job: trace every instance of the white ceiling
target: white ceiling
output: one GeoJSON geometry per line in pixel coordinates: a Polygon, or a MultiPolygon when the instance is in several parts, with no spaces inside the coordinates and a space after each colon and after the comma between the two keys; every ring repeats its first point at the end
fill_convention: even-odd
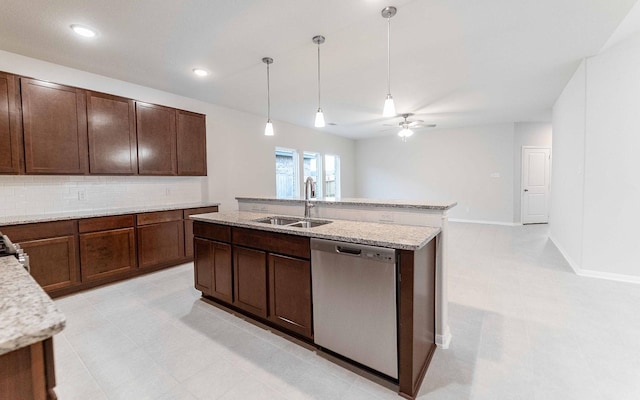
{"type": "Polygon", "coordinates": [[[396,133],[381,124],[400,121],[382,119],[381,112],[386,92],[386,21],[379,13],[384,6],[393,5],[399,9],[392,21],[392,91],[398,112],[413,112],[426,122],[445,127],[516,121],[550,121],[550,108],[584,56],[596,55],[637,0],[313,0],[107,0],[3,0],[0,16],[0,49],[210,102],[259,115],[266,115],[266,68],[260,59],[266,55],[276,59],[271,68],[272,118],[311,128],[317,104],[316,47],[310,39],[320,33],[327,38],[322,47],[322,105],[327,121],[338,124],[321,130],[355,139],[396,133]],[[87,24],[100,32],[93,41],[76,37],[68,27],[73,23],[87,24]],[[195,66],[211,70],[211,76],[197,79],[191,72],[195,66]]]}

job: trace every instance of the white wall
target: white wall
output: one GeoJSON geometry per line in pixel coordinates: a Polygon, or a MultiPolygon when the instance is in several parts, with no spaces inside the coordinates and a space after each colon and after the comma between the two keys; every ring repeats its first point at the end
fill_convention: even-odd
{"type": "MultiPolygon", "coordinates": [[[[22,215],[96,208],[111,208],[129,205],[155,206],[207,200],[222,203],[221,209],[237,209],[236,195],[275,195],[275,182],[274,149],[279,146],[337,154],[342,158],[342,190],[344,196],[353,196],[355,144],[351,140],[275,121],[276,137],[266,138],[263,134],[265,117],[236,111],[177,95],[6,52],[0,50],[0,70],[12,73],[113,94],[134,99],[207,114],[208,177],[106,177],[94,176],[72,177],[0,176],[0,215],[22,215]],[[86,191],[86,201],[79,201],[77,194],[79,187],[86,191]]],[[[202,84],[214,86],[215,80],[205,80],[202,84]]]]}
{"type": "Polygon", "coordinates": [[[552,127],[551,123],[528,122],[519,122],[515,124],[514,133],[514,146],[513,150],[514,160],[513,170],[514,184],[513,182],[514,194],[513,220],[516,224],[521,222],[521,207],[522,191],[521,187],[522,175],[522,146],[552,147],[552,127]]]}
{"type": "Polygon", "coordinates": [[[565,88],[553,107],[553,155],[549,222],[550,230],[549,234],[552,239],[561,250],[571,265],[575,268],[582,264],[583,220],[584,158],[585,100],[586,91],[585,84],[586,70],[583,62],[565,88]]]}
{"type": "Polygon", "coordinates": [[[514,123],[452,129],[440,129],[418,132],[404,143],[396,136],[360,140],[356,141],[356,157],[357,197],[443,201],[454,200],[459,204],[449,212],[450,219],[497,222],[511,224],[513,220],[514,123]],[[490,177],[497,173],[500,177],[490,177]]]}
{"type": "Polygon", "coordinates": [[[640,276],[640,249],[638,245],[640,220],[640,73],[640,35],[616,45],[600,55],[587,60],[587,79],[585,166],[583,269],[612,274],[640,276]]]}
{"type": "Polygon", "coordinates": [[[640,35],[636,35],[585,61],[554,106],[554,158],[553,169],[554,181],[552,203],[551,237],[570,259],[578,273],[585,275],[640,282],[640,252],[638,245],[640,218],[640,158],[638,154],[640,147],[640,75],[640,35]]]}

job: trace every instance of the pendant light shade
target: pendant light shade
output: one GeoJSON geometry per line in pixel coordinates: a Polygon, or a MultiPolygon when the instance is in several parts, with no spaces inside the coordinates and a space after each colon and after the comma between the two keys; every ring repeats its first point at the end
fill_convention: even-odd
{"type": "Polygon", "coordinates": [[[389,6],[384,8],[381,12],[382,17],[387,19],[388,28],[387,31],[387,65],[388,69],[387,80],[387,95],[384,104],[383,113],[383,117],[392,117],[396,116],[395,104],[394,103],[390,88],[390,20],[397,12],[397,7],[389,6]]]}
{"type": "Polygon", "coordinates": [[[273,63],[273,59],[269,57],[262,58],[262,62],[267,65],[267,93],[268,115],[267,121],[266,123],[264,133],[265,136],[274,136],[274,132],[273,125],[270,119],[270,81],[269,66],[273,63]]]}
{"type": "Polygon", "coordinates": [[[312,38],[313,42],[317,45],[318,59],[318,107],[315,118],[314,125],[315,127],[320,128],[325,127],[325,121],[323,113],[321,106],[321,96],[320,63],[320,45],[325,42],[325,37],[321,35],[317,35],[312,38]]]}

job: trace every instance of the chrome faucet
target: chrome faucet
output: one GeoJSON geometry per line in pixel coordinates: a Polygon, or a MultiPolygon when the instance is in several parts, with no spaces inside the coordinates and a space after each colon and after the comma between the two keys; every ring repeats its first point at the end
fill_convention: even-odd
{"type": "Polygon", "coordinates": [[[304,218],[310,218],[310,209],[315,206],[310,200],[311,197],[315,197],[315,183],[312,177],[308,177],[305,182],[305,207],[304,218]]]}

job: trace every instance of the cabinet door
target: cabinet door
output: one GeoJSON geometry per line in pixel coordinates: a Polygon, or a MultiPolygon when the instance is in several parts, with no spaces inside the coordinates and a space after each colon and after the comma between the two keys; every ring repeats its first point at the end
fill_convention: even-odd
{"type": "Polygon", "coordinates": [[[134,100],[93,92],[87,92],[88,143],[89,147],[89,171],[93,174],[137,174],[137,151],[135,125],[135,117],[134,100]]]}
{"type": "Polygon", "coordinates": [[[173,262],[184,258],[184,228],[182,219],[178,220],[142,226],[138,226],[137,232],[139,259],[139,266],[142,268],[156,266],[173,262]]]}
{"type": "Polygon", "coordinates": [[[135,246],[135,232],[134,228],[124,228],[113,230],[81,234],[79,242],[80,249],[81,269],[82,281],[88,281],[128,272],[136,267],[135,246]]]}
{"type": "Polygon", "coordinates": [[[195,246],[196,260],[194,263],[195,267],[195,285],[196,289],[200,290],[205,294],[209,295],[231,304],[233,299],[231,247],[229,244],[214,242],[199,238],[195,238],[194,242],[195,246]]]}
{"type": "Polygon", "coordinates": [[[235,292],[234,305],[247,311],[263,318],[267,318],[267,275],[266,252],[235,246],[233,247],[234,265],[235,292]]]}
{"type": "Polygon", "coordinates": [[[140,102],[136,102],[136,122],[138,149],[138,170],[139,174],[148,175],[177,175],[176,152],[176,110],[174,109],[140,102]]]}
{"type": "Polygon", "coordinates": [[[21,78],[22,103],[26,172],[33,174],[83,174],[88,172],[87,126],[86,119],[86,101],[84,91],[78,89],[32,79],[21,78]]]}
{"type": "Polygon", "coordinates": [[[310,261],[307,261],[273,254],[269,254],[269,320],[287,329],[312,339],[312,317],[310,261]]]}
{"type": "Polygon", "coordinates": [[[178,175],[207,176],[206,150],[206,121],[204,115],[178,110],[177,113],[177,149],[178,175]]]}
{"type": "Polygon", "coordinates": [[[21,167],[22,139],[19,118],[17,81],[17,77],[9,74],[0,73],[0,173],[6,173],[19,174],[21,167]]]}
{"type": "Polygon", "coordinates": [[[76,256],[75,236],[65,236],[29,241],[21,241],[20,244],[29,256],[30,262],[31,274],[38,283],[42,286],[44,290],[49,291],[72,286],[79,282],[79,274],[76,256]]]}
{"type": "Polygon", "coordinates": [[[191,209],[185,209],[184,212],[185,240],[185,256],[189,258],[194,256],[193,227],[193,220],[189,219],[190,215],[206,213],[217,212],[219,207],[213,206],[211,207],[206,207],[191,209]]]}

